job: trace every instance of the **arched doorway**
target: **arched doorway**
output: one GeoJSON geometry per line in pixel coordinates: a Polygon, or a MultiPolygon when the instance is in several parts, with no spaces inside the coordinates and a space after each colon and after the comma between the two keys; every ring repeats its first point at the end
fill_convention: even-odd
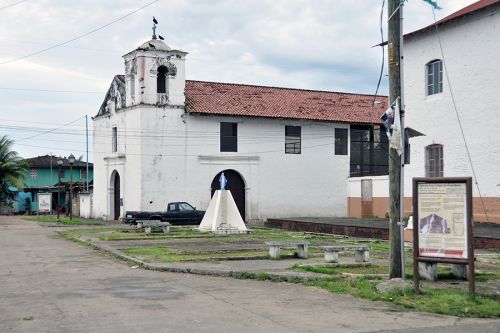
{"type": "Polygon", "coordinates": [[[211,196],[213,196],[216,190],[220,189],[219,178],[223,171],[227,180],[227,184],[226,189],[230,190],[233,197],[235,201],[237,207],[243,220],[245,220],[245,183],[242,177],[237,171],[228,169],[229,170],[224,170],[218,173],[214,178],[211,185],[211,196]]]}
{"type": "Polygon", "coordinates": [[[111,209],[113,221],[114,220],[118,220],[120,217],[120,177],[117,171],[116,170],[111,174],[111,178],[112,194],[111,192],[112,210],[111,209]]]}

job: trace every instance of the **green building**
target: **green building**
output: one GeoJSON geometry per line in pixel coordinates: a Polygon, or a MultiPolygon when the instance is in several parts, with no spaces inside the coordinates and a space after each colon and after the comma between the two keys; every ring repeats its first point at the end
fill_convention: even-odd
{"type": "MultiPolygon", "coordinates": [[[[78,192],[87,191],[87,163],[77,160],[74,163],[72,169],[67,158],[62,158],[62,166],[57,165],[58,157],[49,155],[25,159],[29,166],[25,180],[25,188],[17,194],[17,204],[13,207],[15,212],[25,212],[29,206],[29,213],[33,213],[38,211],[38,193],[50,193],[52,213],[56,213],[59,206],[61,213],[69,211],[70,197],[70,183],[72,183],[73,191],[73,211],[75,211],[75,205],[78,205],[78,192]],[[60,201],[58,201],[58,188],[60,192],[60,201]]],[[[88,191],[92,190],[93,178],[93,163],[88,163],[88,191]]]]}

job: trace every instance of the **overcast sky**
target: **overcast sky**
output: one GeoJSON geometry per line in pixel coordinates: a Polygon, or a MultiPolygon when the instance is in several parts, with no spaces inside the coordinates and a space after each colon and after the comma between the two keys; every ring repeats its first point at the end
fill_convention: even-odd
{"type": "MultiPolygon", "coordinates": [[[[122,0],[118,1],[94,0],[0,0],[0,64],[0,93],[0,135],[6,134],[16,141],[15,148],[23,158],[49,154],[66,156],[73,152],[77,157],[85,153],[85,115],[89,115],[89,130],[93,129],[90,117],[96,114],[114,75],[124,73],[123,55],[151,38],[152,15],[159,21],[157,33],[161,34],[169,46],[188,52],[186,63],[187,79],[374,94],[380,68],[381,50],[370,46],[380,42],[379,17],[382,0],[161,0],[103,29],[63,46],[13,62],[6,62],[71,39],[111,22],[153,1],[149,0],[122,0]]],[[[409,0],[405,6],[405,33],[433,23],[432,8],[422,0],[409,0]]],[[[475,1],[473,0],[437,0],[442,9],[436,12],[437,20],[475,1]]],[[[387,94],[387,79],[384,75],[380,92],[387,94]]],[[[90,161],[92,161],[92,142],[90,142],[90,161]]],[[[386,33],[385,17],[383,27],[386,33]]]]}

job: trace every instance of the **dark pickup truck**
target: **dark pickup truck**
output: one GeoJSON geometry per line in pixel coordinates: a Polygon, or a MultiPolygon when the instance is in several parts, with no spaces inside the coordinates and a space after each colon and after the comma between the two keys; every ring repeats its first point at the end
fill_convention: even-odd
{"type": "Polygon", "coordinates": [[[171,223],[172,224],[199,224],[204,216],[205,212],[197,209],[186,202],[172,202],[167,204],[167,211],[159,212],[127,211],[123,220],[124,223],[131,224],[136,224],[138,220],[158,220],[171,223]]]}

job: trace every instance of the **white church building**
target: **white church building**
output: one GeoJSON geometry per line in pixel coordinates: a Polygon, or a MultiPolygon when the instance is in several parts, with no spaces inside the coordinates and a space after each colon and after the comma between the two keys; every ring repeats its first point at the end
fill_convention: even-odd
{"type": "Polygon", "coordinates": [[[352,208],[348,196],[348,179],[352,176],[387,175],[387,138],[379,122],[379,117],[386,107],[386,97],[379,97],[374,104],[374,96],[368,95],[185,80],[186,52],[172,49],[154,35],[152,39],[123,56],[125,63],[125,75],[115,76],[97,115],[93,118],[94,134],[94,184],[93,217],[109,220],[118,219],[128,210],[165,211],[168,202],[185,201],[202,210],[206,209],[214,192],[218,187],[219,174],[223,171],[228,181],[228,185],[244,220],[299,216],[346,216],[352,208]]]}

